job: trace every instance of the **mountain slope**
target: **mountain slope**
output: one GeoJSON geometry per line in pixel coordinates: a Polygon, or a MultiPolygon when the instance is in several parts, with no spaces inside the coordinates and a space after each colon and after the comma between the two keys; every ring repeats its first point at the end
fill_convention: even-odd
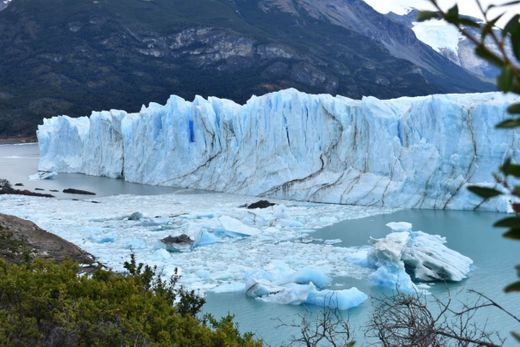
{"type": "MultiPolygon", "coordinates": [[[[475,46],[472,42],[459,33],[457,29],[448,23],[438,20],[431,20],[424,22],[416,22],[418,10],[413,9],[405,15],[399,15],[392,13],[388,14],[388,17],[397,22],[405,25],[413,31],[418,39],[428,45],[454,63],[462,67],[485,81],[494,82],[500,70],[484,60],[477,57],[474,52],[475,46]]],[[[475,37],[479,37],[480,33],[476,28],[466,28],[466,30],[472,33],[475,37]]],[[[495,47],[494,42],[488,38],[488,46],[495,47]]],[[[500,29],[494,29],[500,36],[500,29]]],[[[472,18],[474,21],[479,19],[472,18]]]]}
{"type": "Polygon", "coordinates": [[[308,92],[340,94],[355,98],[370,94],[381,98],[448,92],[461,92],[490,90],[492,85],[484,83],[419,41],[410,29],[373,10],[361,0],[346,1],[334,0],[262,0],[258,1],[238,0],[97,0],[46,0],[14,0],[0,15],[0,135],[31,134],[42,118],[58,114],[85,115],[93,109],[120,108],[135,111],[148,100],[164,102],[171,93],[190,99],[196,94],[226,97],[242,103],[252,95],[292,87],[308,92]]]}

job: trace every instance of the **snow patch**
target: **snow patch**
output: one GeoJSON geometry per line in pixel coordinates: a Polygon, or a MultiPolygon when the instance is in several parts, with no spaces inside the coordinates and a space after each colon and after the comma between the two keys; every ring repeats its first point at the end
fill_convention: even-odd
{"type": "Polygon", "coordinates": [[[412,29],[418,39],[434,49],[436,51],[440,53],[444,53],[443,50],[448,50],[453,57],[457,57],[459,49],[459,42],[464,39],[464,38],[454,26],[444,21],[432,19],[424,22],[414,22],[412,29]]]}

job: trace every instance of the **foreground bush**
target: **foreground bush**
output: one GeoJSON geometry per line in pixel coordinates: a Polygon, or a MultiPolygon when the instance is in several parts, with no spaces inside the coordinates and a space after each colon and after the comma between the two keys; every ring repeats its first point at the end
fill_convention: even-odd
{"type": "Polygon", "coordinates": [[[72,262],[57,263],[40,260],[20,265],[8,263],[0,258],[0,346],[260,346],[261,342],[255,342],[250,334],[240,335],[231,316],[217,322],[209,316],[199,321],[196,317],[205,300],[176,287],[177,277],[173,277],[170,282],[163,282],[155,273],[155,269],[137,263],[133,260],[125,265],[129,273],[123,275],[100,269],[89,275],[78,276],[80,267],[72,262]]]}

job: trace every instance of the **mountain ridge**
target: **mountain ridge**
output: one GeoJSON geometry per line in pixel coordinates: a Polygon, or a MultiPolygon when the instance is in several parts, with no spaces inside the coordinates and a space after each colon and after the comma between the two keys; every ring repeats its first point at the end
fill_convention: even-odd
{"type": "Polygon", "coordinates": [[[493,90],[492,85],[484,83],[417,40],[410,29],[403,25],[397,24],[359,0],[348,2],[336,0],[308,1],[263,0],[254,2],[243,0],[144,1],[138,0],[86,1],[47,0],[44,4],[35,0],[16,0],[0,13],[0,135],[31,135],[42,118],[60,114],[75,116],[89,114],[91,110],[115,108],[137,111],[143,103],[153,100],[163,102],[173,93],[190,100],[195,95],[225,97],[241,103],[251,96],[293,87],[305,92],[339,94],[354,98],[371,95],[381,98],[451,92],[473,92],[493,90]],[[346,13],[364,20],[354,25],[339,22],[346,13]],[[396,57],[392,50],[407,56],[396,57]],[[359,28],[362,22],[366,24],[364,29],[359,28]]]}

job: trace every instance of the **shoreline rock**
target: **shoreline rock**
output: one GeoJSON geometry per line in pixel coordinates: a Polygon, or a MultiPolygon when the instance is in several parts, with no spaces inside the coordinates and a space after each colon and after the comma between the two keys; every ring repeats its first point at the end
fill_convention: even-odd
{"type": "Polygon", "coordinates": [[[36,258],[51,259],[60,262],[69,259],[73,260],[81,264],[82,272],[88,272],[99,265],[93,256],[72,243],[42,229],[32,222],[13,216],[0,214],[0,257],[10,262],[17,263],[21,263],[32,258],[36,258]]]}
{"type": "Polygon", "coordinates": [[[263,209],[274,206],[277,204],[268,201],[266,200],[261,200],[247,206],[247,209],[263,209]]]}
{"type": "Polygon", "coordinates": [[[96,193],[88,191],[77,189],[72,188],[68,188],[63,190],[63,193],[69,194],[86,195],[96,195],[96,193]]]}
{"type": "Polygon", "coordinates": [[[41,193],[32,192],[28,190],[21,190],[15,189],[11,186],[10,182],[4,179],[0,179],[0,195],[8,195],[6,194],[19,195],[32,196],[39,197],[52,198],[56,197],[54,195],[41,193]]]}
{"type": "Polygon", "coordinates": [[[169,236],[161,240],[161,242],[165,244],[169,252],[181,252],[190,250],[193,246],[195,241],[191,239],[188,235],[184,234],[182,234],[178,236],[169,236]]]}

